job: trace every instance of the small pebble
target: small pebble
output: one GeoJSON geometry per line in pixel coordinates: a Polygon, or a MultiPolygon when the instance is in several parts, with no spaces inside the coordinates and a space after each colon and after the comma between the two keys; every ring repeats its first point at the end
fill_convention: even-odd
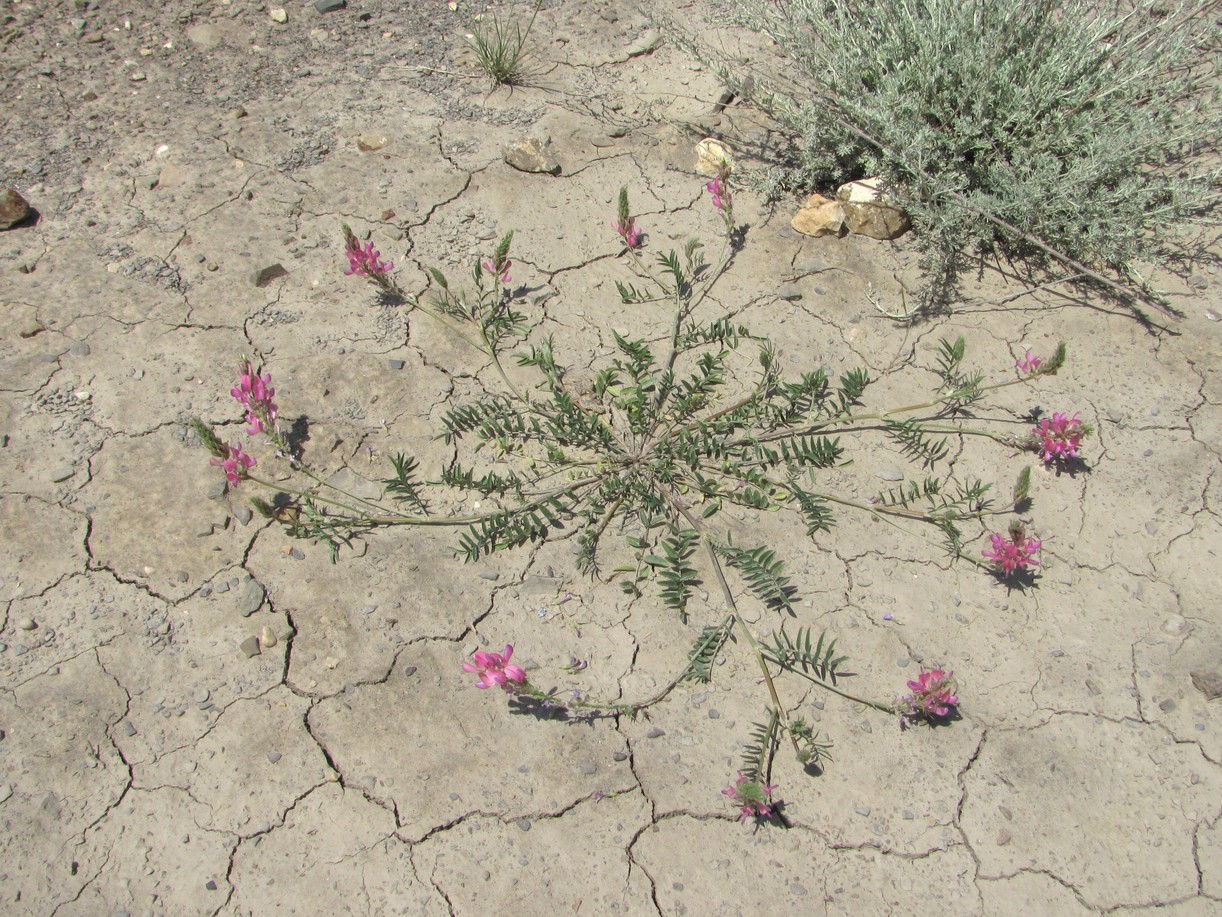
{"type": "Polygon", "coordinates": [[[526,818],[520,818],[515,821],[517,827],[524,832],[530,831],[532,827],[532,823],[526,818]]]}
{"type": "Polygon", "coordinates": [[[197,763],[193,761],[187,761],[182,764],[181,769],[184,773],[189,774],[194,772],[197,768],[197,763]]]}
{"type": "Polygon", "coordinates": [[[252,635],[243,640],[240,645],[241,651],[249,658],[257,656],[261,654],[261,647],[257,636],[252,635]]]}
{"type": "Polygon", "coordinates": [[[24,631],[32,631],[36,629],[38,625],[32,618],[25,618],[19,622],[18,627],[24,631]]]}
{"type": "Polygon", "coordinates": [[[217,583],[215,587],[215,592],[219,594],[226,593],[229,591],[230,587],[229,583],[226,581],[222,581],[217,583]]]}
{"type": "Polygon", "coordinates": [[[1010,832],[1005,828],[1001,828],[998,832],[996,840],[996,844],[999,846],[1004,846],[1011,842],[1012,836],[1010,832]]]}
{"type": "Polygon", "coordinates": [[[193,699],[196,704],[201,706],[208,703],[210,699],[210,691],[204,687],[195,692],[193,699]]]}
{"type": "Polygon", "coordinates": [[[303,552],[296,548],[293,548],[290,553],[291,557],[297,560],[302,560],[306,557],[303,552]]]}
{"type": "Polygon", "coordinates": [[[253,513],[250,507],[242,507],[236,510],[234,515],[243,526],[247,525],[251,520],[253,516],[253,513]]]}
{"type": "Polygon", "coordinates": [[[500,575],[499,572],[491,571],[483,571],[478,574],[481,579],[492,581],[497,581],[500,575]]]}
{"type": "Polygon", "coordinates": [[[405,361],[401,359],[388,359],[388,367],[392,370],[402,370],[405,366],[405,361]]]}
{"type": "Polygon", "coordinates": [[[130,737],[135,735],[137,731],[135,726],[128,720],[123,721],[123,729],[126,736],[130,737]]]}
{"type": "Polygon", "coordinates": [[[404,668],[403,673],[406,677],[411,677],[417,672],[417,667],[413,665],[409,665],[404,668]]]}
{"type": "Polygon", "coordinates": [[[282,755],[277,751],[269,751],[267,754],[267,759],[270,763],[275,764],[281,759],[282,755]]]}
{"type": "Polygon", "coordinates": [[[217,891],[217,885],[215,881],[210,880],[204,884],[207,891],[217,891]]]}
{"type": "Polygon", "coordinates": [[[613,754],[613,759],[617,762],[622,762],[628,759],[628,755],[624,752],[618,751],[613,754]]]}
{"type": "Polygon", "coordinates": [[[260,646],[264,649],[273,648],[277,643],[277,638],[271,627],[265,625],[262,629],[259,640],[260,646]]]}
{"type": "Polygon", "coordinates": [[[855,809],[856,813],[864,817],[868,817],[871,812],[871,808],[867,806],[856,806],[855,809]]]}
{"type": "Polygon", "coordinates": [[[665,735],[665,730],[660,727],[654,726],[646,733],[646,737],[652,739],[665,735]]]}
{"type": "Polygon", "coordinates": [[[587,761],[582,763],[580,767],[582,774],[587,775],[593,775],[597,773],[597,764],[592,761],[587,761]]]}
{"type": "Polygon", "coordinates": [[[720,712],[714,708],[710,708],[708,712],[708,718],[716,720],[720,718],[720,712]]]}
{"type": "Polygon", "coordinates": [[[177,572],[175,577],[176,581],[180,583],[187,583],[189,580],[189,574],[186,570],[181,570],[177,572]]]}

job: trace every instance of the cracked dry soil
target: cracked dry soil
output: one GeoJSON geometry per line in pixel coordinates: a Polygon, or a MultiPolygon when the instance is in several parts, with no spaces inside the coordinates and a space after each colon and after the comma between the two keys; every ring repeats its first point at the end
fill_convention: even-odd
{"type": "MultiPolygon", "coordinates": [[[[802,621],[837,634],[868,694],[891,697],[924,661],[956,670],[964,716],[947,728],[901,731],[887,718],[815,694],[787,698],[836,742],[835,760],[815,778],[781,755],[776,772],[790,826],[742,827],[720,795],[761,704],[746,656],[732,646],[712,685],[681,689],[645,717],[566,726],[512,715],[501,699],[472,690],[458,663],[473,649],[512,641],[540,679],[607,697],[639,697],[672,675],[700,626],[573,574],[566,541],[462,567],[446,538],[426,532],[379,537],[344,551],[339,562],[252,516],[184,433],[189,414],[237,429],[229,390],[237,357],[249,353],[273,372],[284,411],[311,419],[308,459],[353,484],[383,475],[387,453],[408,447],[430,468],[451,455],[431,434],[444,407],[480,390],[482,363],[436,325],[375,301],[368,288],[342,275],[341,219],[374,240],[409,289],[425,289],[424,263],[456,274],[508,228],[535,325],[578,368],[606,355],[612,330],[661,337],[657,314],[619,304],[612,280],[624,276],[610,222],[616,189],[626,184],[654,249],[715,230],[694,169],[693,141],[709,131],[747,147],[767,136],[749,110],[719,106],[716,78],[656,36],[632,2],[546,0],[535,29],[538,73],[532,86],[488,94],[462,41],[465,20],[442,3],[355,1],[330,14],[293,0],[281,25],[253,0],[6,2],[0,39],[3,179],[35,205],[39,218],[0,235],[0,910],[7,914],[461,914],[526,904],[543,913],[698,914],[1222,914],[1222,710],[1192,678],[1222,670],[1218,493],[1222,452],[1222,327],[1205,319],[1221,288],[1212,274],[1171,292],[1185,319],[1154,336],[1106,302],[1049,290],[1004,301],[1022,285],[987,266],[963,309],[909,329],[880,318],[867,294],[892,298],[915,277],[908,244],[795,236],[785,213],[740,194],[747,243],[710,303],[776,340],[796,369],[868,367],[884,394],[933,381],[928,344],[964,334],[974,363],[1005,377],[1023,347],[1070,342],[1070,367],[994,408],[1080,411],[1097,429],[1079,476],[1035,470],[1034,497],[1045,566],[1037,589],[1011,592],[918,539],[852,518],[789,553],[802,621]],[[561,175],[517,173],[502,161],[501,147],[527,136],[552,137],[561,175]],[[560,671],[571,654],[591,662],[579,676],[560,671]],[[285,270],[259,286],[255,272],[278,263],[285,270]]],[[[966,442],[953,458],[968,473],[1007,482],[1027,460],[966,442]]],[[[868,453],[838,483],[867,496],[902,458],[868,453]]],[[[764,539],[789,546],[793,533],[770,518],[742,520],[764,539]]],[[[716,8],[675,5],[690,22],[716,22],[716,8]]],[[[781,623],[760,610],[753,624],[763,633],[781,623]]]]}

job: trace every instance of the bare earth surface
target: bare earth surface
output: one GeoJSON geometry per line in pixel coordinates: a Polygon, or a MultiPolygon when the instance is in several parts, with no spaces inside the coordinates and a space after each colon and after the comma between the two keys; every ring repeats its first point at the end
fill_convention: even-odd
{"type": "MultiPolygon", "coordinates": [[[[816,692],[787,698],[837,744],[825,774],[811,777],[783,753],[773,774],[789,825],[744,826],[718,791],[734,779],[740,745],[767,701],[744,648],[731,645],[711,685],[681,688],[646,716],[569,726],[513,715],[498,692],[477,692],[458,665],[472,650],[515,643],[534,680],[611,699],[645,697],[678,671],[699,628],[723,615],[715,595],[683,625],[651,597],[629,603],[616,587],[574,575],[568,541],[462,565],[449,533],[390,533],[330,556],[248,513],[245,489],[230,494],[184,424],[194,413],[238,436],[240,411],[227,393],[243,353],[272,372],[284,416],[311,419],[306,458],[355,487],[387,475],[387,454],[406,448],[433,470],[453,452],[433,436],[440,413],[489,383],[478,355],[422,314],[379,304],[365,283],[345,276],[340,221],[371,237],[410,290],[426,289],[425,263],[459,276],[509,228],[532,323],[579,369],[607,355],[613,330],[663,339],[667,317],[619,302],[613,280],[628,277],[610,226],[617,188],[627,185],[653,250],[717,234],[692,149],[702,130],[746,146],[761,136],[749,110],[712,114],[720,83],[656,33],[627,0],[548,0],[536,26],[537,84],[489,95],[462,41],[466,13],[432,0],[357,0],[330,14],[293,0],[281,25],[253,0],[7,0],[0,56],[0,180],[29,199],[39,218],[0,234],[0,910],[7,914],[471,914],[523,906],[544,914],[1222,914],[1222,675],[1221,552],[1222,352],[1218,276],[1165,281],[1185,317],[1157,336],[1108,303],[1049,292],[972,306],[910,328],[883,319],[869,302],[870,286],[890,304],[916,279],[910,244],[797,236],[788,216],[740,193],[746,245],[702,315],[724,311],[777,341],[793,369],[869,367],[883,399],[933,387],[931,345],[964,334],[971,364],[1010,379],[1015,356],[1069,342],[1070,366],[1032,389],[1010,389],[989,410],[1012,418],[1034,406],[1080,413],[1097,427],[1078,475],[1035,469],[1033,521],[1045,544],[1038,587],[1014,592],[920,538],[847,514],[814,544],[770,518],[742,520],[752,536],[782,546],[801,597],[798,623],[830,630],[851,658],[861,692],[891,699],[925,662],[956,670],[963,717],[946,727],[900,731],[894,719],[816,692]],[[560,175],[516,172],[501,151],[528,136],[553,139],[560,175]],[[285,271],[258,286],[255,272],[279,263],[285,271]],[[591,663],[575,676],[561,670],[572,655],[591,663]],[[260,655],[240,648],[263,635],[260,655]]],[[[839,473],[841,487],[863,498],[924,469],[885,451],[839,473]]],[[[963,473],[1008,483],[1031,458],[973,442],[959,447],[963,473]]],[[[1022,287],[987,269],[971,296],[998,301],[1022,287]]],[[[761,634],[782,622],[752,611],[761,634]]],[[[671,10],[699,23],[702,7],[671,10]]]]}

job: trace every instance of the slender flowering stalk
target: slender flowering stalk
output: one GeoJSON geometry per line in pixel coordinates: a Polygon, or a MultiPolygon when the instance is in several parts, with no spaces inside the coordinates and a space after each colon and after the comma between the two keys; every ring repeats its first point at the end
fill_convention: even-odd
{"type": "Polygon", "coordinates": [[[723,164],[717,177],[706,183],[705,188],[710,194],[713,207],[719,212],[725,225],[728,233],[733,231],[734,227],[733,204],[732,193],[728,183],[729,167],[723,164]]]}
{"type": "Polygon", "coordinates": [[[720,792],[736,805],[740,807],[740,822],[744,823],[750,818],[769,818],[773,813],[771,795],[778,787],[774,785],[753,781],[740,771],[735,783],[720,792]]]}
{"type": "Polygon", "coordinates": [[[1045,463],[1050,465],[1054,460],[1063,461],[1080,458],[1079,450],[1082,439],[1091,432],[1090,427],[1082,423],[1077,412],[1071,417],[1062,412],[1054,412],[1051,419],[1045,418],[1030,432],[1028,439],[1028,447],[1040,453],[1045,463]]]}
{"type": "Polygon", "coordinates": [[[1013,522],[1007,535],[992,533],[989,537],[992,546],[982,552],[983,557],[993,563],[995,571],[1005,579],[1019,571],[1026,572],[1031,568],[1040,565],[1035,555],[1040,551],[1041,540],[1026,535],[1024,526],[1019,522],[1013,522]]]}
{"type": "Polygon", "coordinates": [[[224,457],[218,457],[210,460],[210,464],[223,468],[227,480],[231,487],[236,487],[246,475],[250,468],[254,467],[257,463],[254,457],[244,453],[240,444],[223,444],[222,448],[226,451],[224,457]]]}
{"type": "Polygon", "coordinates": [[[483,271],[495,277],[501,285],[509,285],[511,278],[509,272],[512,262],[508,256],[513,234],[511,229],[500,241],[491,258],[485,259],[480,264],[483,271]]]}
{"type": "Polygon", "coordinates": [[[1021,373],[1027,375],[1035,374],[1040,368],[1044,361],[1039,355],[1033,354],[1031,350],[1026,350],[1024,356],[1016,360],[1016,366],[1021,373]]]}
{"type": "Polygon", "coordinates": [[[473,662],[463,662],[462,667],[463,671],[480,675],[475,687],[482,689],[500,687],[511,694],[517,685],[524,685],[527,680],[526,672],[520,667],[509,662],[513,654],[513,646],[507,644],[503,653],[477,652],[473,654],[473,662]]]}
{"type": "Polygon", "coordinates": [[[959,698],[955,695],[956,685],[952,672],[947,672],[940,669],[926,670],[922,668],[919,678],[906,682],[910,693],[897,699],[897,706],[901,711],[901,722],[906,725],[910,720],[920,717],[930,719],[947,717],[959,703],[959,698]]]}
{"type": "Polygon", "coordinates": [[[619,195],[617,218],[611,225],[620,236],[629,251],[635,252],[641,247],[643,232],[635,226],[635,218],[630,215],[627,187],[621,187],[619,195]]]}

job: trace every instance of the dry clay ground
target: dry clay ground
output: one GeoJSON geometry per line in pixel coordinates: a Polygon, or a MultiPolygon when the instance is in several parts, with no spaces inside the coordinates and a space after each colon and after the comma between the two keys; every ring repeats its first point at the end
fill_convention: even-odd
{"type": "MultiPolygon", "coordinates": [[[[0,907],[6,914],[459,913],[524,904],[539,912],[601,914],[1158,913],[1185,917],[1222,911],[1222,706],[1208,699],[1222,672],[1218,496],[1222,430],[1218,277],[1206,273],[1173,291],[1176,334],[1153,335],[1107,303],[1047,291],[905,328],[881,318],[868,301],[870,283],[886,301],[915,277],[907,244],[795,236],[787,217],[740,193],[746,245],[701,315],[726,310],[781,344],[790,369],[869,367],[883,404],[933,386],[931,347],[940,336],[966,336],[971,363],[1004,380],[1021,348],[1070,343],[1071,365],[1034,389],[1010,389],[986,410],[1003,421],[1031,409],[1078,411],[1098,428],[1077,474],[1035,470],[1033,522],[1045,544],[1037,588],[1013,592],[922,539],[848,514],[812,544],[773,516],[739,522],[740,537],[783,545],[800,598],[798,621],[838,635],[862,693],[890,699],[925,662],[954,668],[963,716],[948,727],[901,732],[893,719],[783,681],[787,701],[837,744],[825,774],[810,777],[783,753],[773,774],[789,825],[743,826],[721,795],[766,698],[743,648],[730,645],[711,685],[682,688],[646,716],[567,726],[512,714],[501,695],[476,691],[458,665],[472,650],[514,642],[536,681],[611,699],[644,697],[676,673],[699,627],[723,614],[715,596],[684,625],[651,597],[629,603],[616,588],[574,575],[569,541],[462,566],[446,533],[381,534],[339,556],[250,516],[243,490],[230,494],[183,424],[194,413],[240,437],[239,410],[227,393],[243,353],[272,372],[284,417],[310,419],[306,457],[351,486],[385,475],[387,454],[407,448],[430,470],[453,455],[433,434],[442,411],[494,382],[474,352],[422,314],[378,304],[367,285],[342,275],[341,219],[372,237],[408,289],[424,290],[426,262],[458,276],[508,228],[531,321],[578,370],[607,355],[612,329],[662,338],[666,317],[618,302],[613,281],[628,276],[609,226],[615,190],[627,184],[653,250],[717,232],[687,136],[644,108],[750,139],[749,112],[709,117],[721,87],[622,2],[547,2],[536,29],[543,72],[532,87],[487,95],[461,47],[462,19],[441,3],[356,2],[331,14],[294,0],[283,25],[250,0],[145,3],[6,3],[3,176],[38,208],[38,220],[0,234],[0,604],[0,907]],[[502,146],[529,136],[552,137],[562,174],[523,174],[502,162],[502,146]],[[278,263],[285,270],[260,287],[255,272],[278,263]],[[574,676],[560,668],[574,655],[590,665],[574,676]]],[[[923,469],[884,449],[825,480],[860,498],[923,469]]],[[[974,442],[956,447],[956,473],[1008,483],[1029,459],[974,442]]],[[[1020,288],[987,271],[978,296],[997,299],[1020,288]]],[[[760,634],[782,623],[773,612],[750,611],[760,634]]]]}

